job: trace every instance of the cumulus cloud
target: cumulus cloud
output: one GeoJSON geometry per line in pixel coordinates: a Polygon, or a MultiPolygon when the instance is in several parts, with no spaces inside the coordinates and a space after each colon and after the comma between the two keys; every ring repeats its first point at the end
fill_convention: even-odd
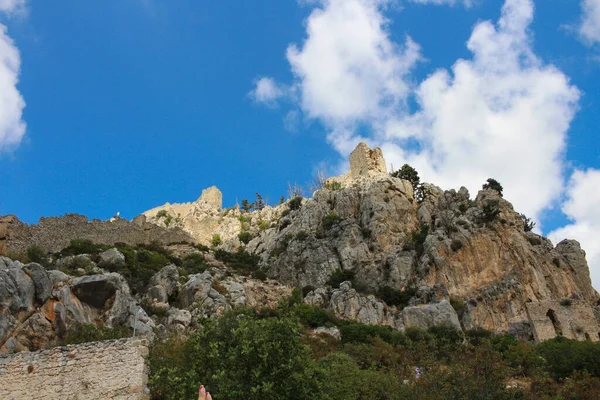
{"type": "Polygon", "coordinates": [[[579,33],[584,39],[590,43],[600,43],[600,0],[582,0],[581,5],[583,11],[582,22],[579,28],[579,33]]]}
{"type": "Polygon", "coordinates": [[[425,179],[447,187],[467,186],[471,191],[477,190],[488,177],[494,177],[504,184],[506,197],[515,204],[516,209],[539,220],[540,213],[561,195],[562,187],[562,160],[567,131],[574,116],[580,93],[563,73],[551,65],[546,65],[532,52],[529,29],[533,16],[533,3],[529,0],[506,0],[498,24],[487,21],[476,25],[466,45],[473,55],[471,60],[458,60],[450,71],[438,70],[417,87],[416,97],[421,110],[412,115],[390,120],[384,137],[380,141],[386,146],[397,164],[408,162],[424,173],[425,179]],[[408,137],[417,140],[419,145],[417,150],[401,145],[408,137]]]}
{"type": "Polygon", "coordinates": [[[563,203],[562,211],[572,220],[571,224],[550,233],[549,237],[555,244],[566,238],[578,240],[585,251],[590,268],[593,285],[598,288],[600,284],[600,242],[597,237],[600,230],[600,195],[600,170],[594,169],[589,169],[585,171],[577,170],[573,173],[567,191],[567,200],[563,203]]]}
{"type": "Polygon", "coordinates": [[[278,101],[285,95],[286,89],[280,85],[271,78],[267,77],[262,77],[256,81],[254,89],[250,92],[250,96],[257,102],[270,106],[276,106],[278,101]]]}
{"type": "Polygon", "coordinates": [[[24,10],[26,4],[26,0],[0,0],[0,12],[11,13],[19,11],[24,10]]]}
{"type": "Polygon", "coordinates": [[[387,21],[380,11],[389,2],[382,0],[327,0],[320,3],[307,20],[307,37],[302,46],[292,45],[287,49],[287,57],[294,74],[302,108],[309,117],[321,119],[331,129],[352,129],[362,122],[373,124],[382,122],[404,106],[411,89],[405,79],[420,57],[418,46],[408,37],[402,46],[392,42],[386,29],[387,21]]]}
{"type": "Polygon", "coordinates": [[[456,5],[457,3],[461,3],[468,7],[472,6],[473,2],[470,0],[410,0],[411,2],[416,3],[424,4],[443,5],[456,5]]]}
{"type": "Polygon", "coordinates": [[[472,58],[457,60],[450,70],[440,69],[420,83],[414,82],[410,74],[421,58],[421,48],[408,36],[401,45],[393,42],[387,29],[389,22],[384,15],[387,1],[367,0],[322,0],[307,19],[307,38],[301,47],[291,45],[286,53],[296,80],[291,85],[298,88],[299,106],[308,117],[320,120],[329,131],[328,139],[344,158],[361,139],[382,147],[388,161],[398,166],[408,162],[420,171],[422,178],[446,188],[465,186],[475,193],[490,176],[504,184],[506,196],[518,210],[538,220],[542,211],[558,199],[563,188],[563,156],[567,132],[576,110],[580,94],[561,71],[537,58],[532,49],[529,29],[534,13],[533,0],[506,0],[498,22],[485,21],[477,24],[467,42],[472,58]],[[413,97],[419,106],[412,112],[407,103],[413,97]]]}
{"type": "MultiPolygon", "coordinates": [[[[26,126],[22,118],[22,114],[25,104],[23,98],[17,88],[21,60],[19,52],[12,40],[7,34],[7,29],[5,25],[0,24],[0,152],[12,150],[19,145],[25,133],[26,126]]],[[[4,6],[8,7],[10,2],[0,2],[0,7],[4,6]]]]}

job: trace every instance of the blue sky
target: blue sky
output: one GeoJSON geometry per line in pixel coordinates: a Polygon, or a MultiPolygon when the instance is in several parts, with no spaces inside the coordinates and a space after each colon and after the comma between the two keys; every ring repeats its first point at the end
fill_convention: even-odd
{"type": "Polygon", "coordinates": [[[387,160],[398,167],[406,161],[417,167],[423,178],[447,189],[466,185],[473,195],[486,177],[498,177],[516,208],[535,218],[544,233],[556,241],[569,236],[581,241],[588,254],[597,287],[600,283],[600,210],[600,154],[597,143],[600,120],[600,0],[409,0],[219,1],[166,0],[46,1],[0,0],[0,214],[15,214],[30,224],[45,216],[76,212],[104,220],[119,212],[127,219],[162,203],[196,200],[203,188],[216,184],[223,192],[226,206],[259,193],[273,202],[286,193],[288,182],[307,183],[321,167],[331,174],[343,171],[348,153],[360,139],[382,147],[387,160]]]}

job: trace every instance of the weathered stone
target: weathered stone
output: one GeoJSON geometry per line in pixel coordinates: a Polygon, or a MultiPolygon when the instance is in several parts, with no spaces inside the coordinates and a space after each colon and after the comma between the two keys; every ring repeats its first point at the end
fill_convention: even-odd
{"type": "Polygon", "coordinates": [[[119,251],[115,248],[112,248],[103,252],[99,254],[100,260],[100,266],[124,267],[126,263],[125,256],[119,251]]]}
{"type": "Polygon", "coordinates": [[[571,299],[564,299],[560,301],[556,300],[551,300],[527,303],[527,312],[532,326],[532,330],[536,341],[540,342],[551,339],[557,336],[563,336],[569,339],[584,340],[590,340],[596,342],[600,340],[600,327],[591,306],[586,301],[571,299]]]}
{"type": "Polygon", "coordinates": [[[103,308],[107,300],[113,297],[118,289],[122,285],[119,278],[123,279],[117,274],[108,274],[102,275],[84,276],[76,279],[73,284],[73,292],[80,300],[97,308],[103,308]]]}
{"type": "Polygon", "coordinates": [[[454,328],[458,330],[462,329],[456,312],[449,302],[444,300],[438,303],[419,306],[410,306],[403,309],[402,314],[405,328],[414,327],[425,329],[435,326],[446,326],[454,328]]]}
{"type": "MultiPolygon", "coordinates": [[[[7,356],[0,356],[0,399],[24,399],[51,400],[59,398],[140,400],[149,398],[146,387],[147,379],[146,357],[148,353],[147,340],[131,339],[61,347],[29,353],[25,352],[7,356]]],[[[12,339],[13,350],[16,345],[16,340],[12,339]]]]}
{"type": "Polygon", "coordinates": [[[29,276],[32,280],[34,285],[35,291],[35,298],[37,303],[41,305],[45,303],[50,296],[52,291],[52,283],[45,269],[41,265],[34,263],[26,265],[23,269],[29,276]]]}
{"type": "Polygon", "coordinates": [[[182,326],[187,327],[191,324],[192,317],[191,313],[187,310],[173,309],[169,311],[168,321],[168,325],[179,324],[184,325],[182,326]]]}

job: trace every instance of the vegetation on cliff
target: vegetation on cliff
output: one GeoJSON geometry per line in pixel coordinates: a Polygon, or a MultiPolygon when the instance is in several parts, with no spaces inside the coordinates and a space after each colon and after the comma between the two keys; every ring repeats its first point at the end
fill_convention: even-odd
{"type": "Polygon", "coordinates": [[[463,333],[447,327],[435,327],[425,331],[412,328],[403,333],[386,328],[340,321],[320,309],[298,303],[299,297],[297,293],[274,310],[239,309],[228,313],[218,320],[203,320],[199,331],[186,339],[174,337],[154,344],[151,349],[149,359],[151,373],[149,382],[154,399],[192,398],[200,383],[223,399],[430,399],[594,399],[600,397],[600,344],[573,341],[560,338],[537,345],[520,342],[510,335],[499,335],[480,329],[463,333]],[[340,326],[341,342],[326,334],[313,334],[312,327],[334,324],[340,326]]]}

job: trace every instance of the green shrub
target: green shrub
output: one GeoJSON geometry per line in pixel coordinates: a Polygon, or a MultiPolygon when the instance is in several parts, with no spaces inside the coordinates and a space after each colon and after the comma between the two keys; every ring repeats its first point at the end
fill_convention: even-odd
{"type": "Polygon", "coordinates": [[[194,247],[200,251],[204,253],[211,251],[209,250],[211,249],[207,246],[202,244],[196,244],[194,247]]]}
{"type": "Polygon", "coordinates": [[[297,210],[301,208],[303,198],[300,196],[295,196],[289,201],[288,205],[291,211],[292,210],[297,210]]]}
{"type": "Polygon", "coordinates": [[[32,262],[40,264],[44,266],[48,265],[47,264],[47,253],[39,247],[34,245],[27,248],[27,257],[30,263],[31,262],[32,262]]]}
{"type": "Polygon", "coordinates": [[[100,325],[90,324],[76,324],[70,328],[67,333],[60,341],[60,345],[79,344],[98,341],[126,338],[132,335],[132,334],[129,328],[123,327],[116,327],[112,328],[100,325]]]}
{"type": "Polygon", "coordinates": [[[556,258],[553,258],[552,262],[556,268],[561,268],[561,263],[559,259],[555,257],[556,258]]]}
{"type": "Polygon", "coordinates": [[[326,325],[329,322],[333,321],[332,317],[324,310],[318,307],[302,303],[295,306],[292,310],[293,312],[298,318],[302,324],[309,327],[314,328],[326,325]]]}
{"type": "Polygon", "coordinates": [[[376,295],[380,298],[387,304],[393,306],[399,306],[401,309],[407,306],[410,300],[416,293],[416,288],[408,288],[404,290],[398,290],[393,288],[389,286],[384,286],[377,291],[376,295]]]}
{"type": "Polygon", "coordinates": [[[333,272],[333,273],[330,277],[327,283],[329,285],[333,287],[334,288],[339,288],[340,284],[346,281],[348,281],[353,282],[355,277],[354,273],[350,271],[341,270],[337,270],[333,272]]]}
{"type": "Polygon", "coordinates": [[[183,259],[182,266],[183,274],[186,275],[199,274],[204,272],[208,267],[204,257],[201,254],[195,253],[190,254],[183,259]]]}
{"type": "Polygon", "coordinates": [[[252,277],[259,280],[263,281],[267,280],[268,276],[267,275],[264,271],[261,270],[257,270],[257,271],[252,272],[252,277]]]}
{"type": "Polygon", "coordinates": [[[470,344],[475,345],[479,345],[486,341],[490,341],[494,336],[494,332],[485,329],[480,327],[470,329],[465,332],[465,335],[470,344]]]}
{"type": "Polygon", "coordinates": [[[247,216],[241,215],[239,217],[239,221],[242,223],[249,223],[249,218],[247,216]]]}
{"type": "Polygon", "coordinates": [[[267,221],[263,220],[259,220],[257,226],[258,224],[258,227],[261,232],[266,230],[270,227],[270,223],[267,221]]]}
{"type": "Polygon", "coordinates": [[[451,250],[455,252],[463,248],[463,244],[461,240],[457,239],[453,239],[451,243],[451,250]]]}
{"type": "Polygon", "coordinates": [[[566,307],[568,307],[572,305],[572,300],[570,299],[563,299],[560,301],[560,305],[566,307]]]}
{"type": "Polygon", "coordinates": [[[84,254],[88,254],[93,255],[98,254],[108,249],[108,246],[95,244],[90,240],[86,239],[75,239],[71,240],[69,246],[62,250],[59,254],[61,256],[68,256],[84,254]]]}
{"type": "Polygon", "coordinates": [[[310,359],[306,348],[301,344],[298,324],[291,318],[276,318],[256,319],[256,312],[239,311],[227,313],[217,320],[205,320],[201,322],[203,329],[191,335],[187,341],[181,345],[173,341],[169,350],[153,345],[150,352],[150,371],[149,384],[153,398],[176,399],[191,399],[197,397],[198,388],[201,383],[211,392],[224,399],[274,399],[311,399],[320,397],[319,374],[316,364],[310,359]]]}
{"type": "Polygon", "coordinates": [[[460,320],[464,314],[467,310],[467,306],[463,299],[462,299],[455,297],[450,297],[450,303],[456,312],[460,320]]]}
{"type": "Polygon", "coordinates": [[[463,333],[455,328],[443,325],[439,325],[428,328],[427,332],[431,335],[438,340],[438,343],[447,344],[457,344],[462,342],[464,337],[463,333]]]}
{"type": "Polygon", "coordinates": [[[336,181],[330,181],[325,184],[325,188],[332,191],[342,190],[343,189],[343,185],[340,182],[336,181]]]}
{"type": "Polygon", "coordinates": [[[481,221],[485,223],[494,222],[492,221],[496,220],[500,213],[499,201],[494,199],[494,200],[485,201],[482,208],[482,213],[480,217],[481,221]]]}
{"type": "Polygon", "coordinates": [[[418,257],[422,256],[424,252],[424,244],[428,235],[429,231],[429,224],[422,224],[419,231],[412,233],[412,241],[413,245],[418,257]]]}
{"type": "Polygon", "coordinates": [[[401,332],[394,330],[390,327],[368,325],[352,322],[347,322],[339,325],[343,343],[371,343],[372,339],[379,338],[388,343],[396,345],[406,342],[406,338],[401,332]]]}
{"type": "Polygon", "coordinates": [[[498,193],[502,198],[503,194],[503,188],[501,184],[493,178],[489,178],[488,180],[487,178],[487,183],[482,186],[483,190],[492,189],[498,192],[498,193]]]}
{"type": "Polygon", "coordinates": [[[215,251],[215,258],[220,261],[224,262],[228,267],[233,269],[245,275],[249,275],[258,269],[259,257],[258,255],[251,254],[243,250],[239,250],[235,253],[231,253],[220,249],[215,251]]]}
{"type": "Polygon", "coordinates": [[[253,238],[251,233],[247,231],[243,231],[238,234],[238,238],[242,243],[247,244],[253,239],[251,238],[253,238]]]}
{"type": "Polygon", "coordinates": [[[159,219],[164,217],[168,217],[166,216],[168,215],[166,210],[161,210],[156,214],[156,218],[159,219]]]}
{"type": "Polygon", "coordinates": [[[217,247],[222,244],[222,242],[221,238],[219,234],[214,234],[212,237],[211,241],[211,245],[214,247],[217,247]]]}
{"type": "Polygon", "coordinates": [[[306,232],[304,231],[300,231],[296,234],[295,238],[300,241],[302,241],[306,240],[309,236],[310,235],[306,232]]]}
{"type": "Polygon", "coordinates": [[[314,286],[309,285],[302,287],[302,296],[303,298],[306,297],[307,294],[316,289],[314,286]]]}
{"type": "Polygon", "coordinates": [[[325,230],[328,230],[342,221],[341,217],[333,213],[329,214],[323,218],[323,226],[325,230]]]}

